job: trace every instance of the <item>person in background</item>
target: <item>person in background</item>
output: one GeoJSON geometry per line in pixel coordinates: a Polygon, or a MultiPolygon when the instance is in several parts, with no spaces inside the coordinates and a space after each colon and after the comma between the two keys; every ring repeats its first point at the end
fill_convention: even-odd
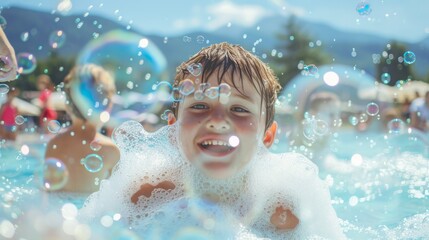
{"type": "Polygon", "coordinates": [[[12,81],[16,79],[18,76],[18,67],[14,49],[13,47],[8,40],[6,35],[1,27],[0,28],[0,82],[12,81]]]}
{"type": "Polygon", "coordinates": [[[101,134],[100,131],[103,123],[100,119],[100,113],[105,112],[109,112],[112,106],[112,98],[116,90],[112,76],[100,66],[89,64],[86,65],[74,67],[64,80],[64,89],[66,96],[66,110],[72,120],[71,126],[65,131],[55,136],[48,142],[45,154],[45,160],[54,158],[63,162],[67,169],[69,176],[68,182],[59,190],[69,192],[90,193],[98,190],[98,181],[107,178],[120,157],[119,150],[111,139],[101,134]],[[85,109],[86,107],[82,106],[80,92],[76,93],[79,89],[80,84],[84,81],[92,86],[94,95],[91,97],[104,104],[100,104],[92,109],[85,109]],[[87,115],[88,110],[92,112],[91,116],[87,115]]]}
{"type": "Polygon", "coordinates": [[[410,125],[411,127],[422,131],[425,132],[428,130],[429,112],[429,90],[425,95],[424,97],[417,98],[413,100],[411,104],[409,109],[410,113],[410,125]]]}
{"type": "Polygon", "coordinates": [[[15,119],[18,114],[18,110],[17,109],[13,104],[12,102],[15,97],[19,95],[19,91],[16,87],[11,87],[8,92],[6,96],[6,102],[3,103],[0,108],[0,140],[10,140],[15,141],[17,136],[16,129],[15,119]]]}
{"type": "Polygon", "coordinates": [[[37,88],[40,92],[37,103],[41,108],[41,113],[39,117],[39,126],[42,130],[42,132],[46,132],[46,128],[49,121],[58,119],[57,118],[57,113],[53,107],[52,108],[52,103],[50,102],[50,98],[52,93],[54,89],[54,86],[49,76],[45,74],[43,74],[37,77],[37,88]]]}

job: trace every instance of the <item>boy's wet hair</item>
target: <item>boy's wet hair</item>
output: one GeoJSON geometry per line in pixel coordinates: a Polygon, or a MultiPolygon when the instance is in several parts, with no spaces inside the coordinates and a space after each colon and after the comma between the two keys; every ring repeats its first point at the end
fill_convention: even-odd
{"type": "Polygon", "coordinates": [[[91,79],[88,81],[92,81],[92,85],[95,89],[97,86],[101,86],[97,91],[100,95],[104,96],[111,104],[112,98],[116,91],[114,80],[111,74],[103,68],[97,65],[93,64],[88,64],[81,66],[75,66],[64,79],[64,90],[68,104],[71,109],[71,113],[78,118],[86,121],[87,117],[80,111],[76,104],[76,101],[74,101],[71,92],[71,83],[74,81],[82,81],[82,78],[90,77],[91,79]]]}
{"type": "MultiPolygon", "coordinates": [[[[200,78],[200,83],[206,83],[212,74],[217,74],[218,84],[222,83],[225,75],[229,71],[232,81],[233,87],[237,89],[239,93],[245,95],[244,89],[239,89],[237,82],[238,80],[243,87],[243,77],[247,77],[253,86],[261,97],[261,109],[265,100],[265,110],[266,120],[265,131],[273,123],[275,111],[275,103],[277,98],[277,94],[281,88],[277,78],[269,67],[257,57],[249,52],[239,45],[235,45],[224,42],[218,44],[214,44],[201,50],[189,59],[181,64],[176,70],[176,74],[173,88],[177,88],[179,85],[190,73],[187,69],[189,65],[200,63],[202,66],[202,72],[200,78]],[[238,73],[239,79],[233,78],[234,73],[238,73]]],[[[173,104],[173,112],[177,117],[178,111],[178,102],[173,104]]]]}

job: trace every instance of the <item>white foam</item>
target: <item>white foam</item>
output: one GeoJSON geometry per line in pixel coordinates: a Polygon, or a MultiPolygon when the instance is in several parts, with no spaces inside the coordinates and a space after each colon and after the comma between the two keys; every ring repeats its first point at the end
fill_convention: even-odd
{"type": "Polygon", "coordinates": [[[166,126],[154,133],[147,133],[139,123],[130,121],[123,124],[114,131],[113,138],[121,151],[121,159],[108,180],[103,180],[100,185],[100,190],[89,197],[79,212],[79,219],[86,221],[98,221],[104,214],[120,213],[123,219],[134,229],[141,232],[143,236],[161,236],[159,231],[163,229],[163,237],[169,238],[182,234],[193,236],[204,236],[208,235],[225,238],[233,236],[234,239],[256,239],[261,237],[276,239],[296,239],[315,238],[340,239],[344,238],[335,213],[331,205],[328,185],[318,177],[318,168],[302,155],[289,153],[278,155],[270,153],[261,145],[256,156],[240,174],[228,180],[213,180],[207,178],[182,157],[176,145],[176,125],[166,126]],[[279,203],[291,209],[301,222],[293,231],[278,231],[270,223],[270,218],[279,203]],[[142,184],[147,183],[155,185],[165,180],[175,183],[175,188],[168,190],[156,189],[150,197],[140,196],[136,204],[131,201],[131,196],[139,190],[142,184]],[[202,196],[209,198],[216,196],[216,205],[199,198],[202,196]]]}

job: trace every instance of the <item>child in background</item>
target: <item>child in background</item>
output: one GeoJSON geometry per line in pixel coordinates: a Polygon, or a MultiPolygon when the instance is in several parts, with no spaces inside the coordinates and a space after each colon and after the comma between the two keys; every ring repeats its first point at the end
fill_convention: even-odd
{"type": "Polygon", "coordinates": [[[100,114],[109,112],[112,105],[112,98],[115,93],[115,88],[114,81],[110,74],[102,68],[95,65],[90,64],[73,68],[64,80],[66,97],[67,98],[66,111],[71,116],[72,122],[71,126],[64,132],[60,133],[50,140],[46,148],[45,159],[47,160],[51,158],[58,159],[64,163],[68,171],[69,177],[68,181],[61,191],[78,192],[89,193],[97,190],[98,186],[96,181],[104,179],[110,175],[111,170],[115,165],[119,159],[119,150],[109,138],[101,134],[100,131],[103,123],[100,119],[100,114]],[[89,85],[95,89],[86,91],[93,93],[92,98],[98,102],[97,106],[90,106],[91,110],[81,102],[83,97],[79,96],[82,85],[89,85]],[[86,114],[89,112],[93,113],[90,115],[86,114]],[[86,160],[91,162],[82,162],[86,160]]]}
{"type": "Polygon", "coordinates": [[[277,239],[301,239],[317,236],[333,239],[344,238],[330,202],[329,190],[317,175],[317,167],[302,155],[294,154],[274,155],[267,150],[275,140],[277,124],[274,120],[274,106],[280,86],[272,72],[262,61],[238,45],[219,43],[202,50],[178,67],[174,85],[176,102],[172,113],[168,114],[168,125],[152,135],[144,131],[138,123],[125,123],[114,132],[113,136],[121,151],[121,161],[109,180],[103,182],[100,191],[91,195],[80,212],[80,219],[96,221],[106,213],[118,213],[134,229],[149,232],[148,239],[156,237],[160,239],[175,238],[187,229],[198,227],[198,232],[213,234],[215,239],[226,239],[225,233],[232,228],[238,232],[233,238],[251,239],[258,237],[277,239]],[[203,199],[229,213],[239,222],[237,229],[227,218],[205,217],[204,209],[193,210],[194,204],[184,201],[189,198],[203,199]],[[190,215],[197,218],[196,224],[192,222],[190,215]],[[175,232],[177,226],[185,226],[175,232]],[[156,235],[161,231],[166,236],[156,235]]]}
{"type": "Polygon", "coordinates": [[[1,106],[0,111],[0,140],[3,140],[2,139],[15,141],[17,136],[16,129],[15,119],[18,113],[18,111],[16,107],[12,104],[13,99],[17,96],[18,96],[19,92],[15,87],[11,87],[7,93],[6,100],[1,106]]]}
{"type": "Polygon", "coordinates": [[[41,114],[39,118],[39,125],[42,129],[42,132],[46,132],[46,127],[51,120],[56,120],[57,118],[57,113],[53,107],[52,108],[52,104],[49,99],[54,89],[54,86],[49,76],[45,74],[43,74],[37,77],[37,87],[40,92],[40,94],[38,98],[38,104],[41,108],[41,114]]]}

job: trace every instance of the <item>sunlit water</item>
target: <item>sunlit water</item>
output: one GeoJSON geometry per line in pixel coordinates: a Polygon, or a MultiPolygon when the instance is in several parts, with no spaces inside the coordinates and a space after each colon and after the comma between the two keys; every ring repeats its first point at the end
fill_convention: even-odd
{"type": "MultiPolygon", "coordinates": [[[[343,230],[349,239],[427,239],[429,235],[429,165],[426,141],[426,135],[419,133],[406,133],[397,135],[375,134],[358,134],[352,131],[345,131],[340,133],[330,142],[329,147],[335,151],[330,151],[321,159],[317,159],[320,170],[320,176],[330,184],[332,203],[340,219],[343,230]]],[[[5,238],[15,239],[16,236],[38,236],[33,239],[43,239],[53,232],[62,239],[95,239],[99,237],[111,239],[143,239],[138,234],[130,230],[113,214],[104,216],[100,221],[90,226],[79,224],[74,218],[76,210],[82,206],[86,196],[82,195],[60,193],[46,193],[41,187],[40,173],[42,169],[41,155],[44,148],[43,142],[28,146],[34,150],[27,155],[22,154],[21,150],[4,144],[1,149],[0,214],[0,235],[5,238]],[[105,229],[115,234],[106,234],[105,229]]],[[[196,230],[184,225],[176,239],[190,239],[186,236],[204,236],[196,230]]],[[[206,206],[204,202],[194,199],[191,204],[216,214],[221,219],[225,217],[215,206],[206,206]]],[[[182,203],[173,203],[167,206],[171,210],[182,203]]],[[[152,234],[159,237],[155,223],[152,234]]],[[[233,230],[224,225],[224,233],[233,230]]],[[[217,229],[219,235],[223,229],[217,229]]]]}

